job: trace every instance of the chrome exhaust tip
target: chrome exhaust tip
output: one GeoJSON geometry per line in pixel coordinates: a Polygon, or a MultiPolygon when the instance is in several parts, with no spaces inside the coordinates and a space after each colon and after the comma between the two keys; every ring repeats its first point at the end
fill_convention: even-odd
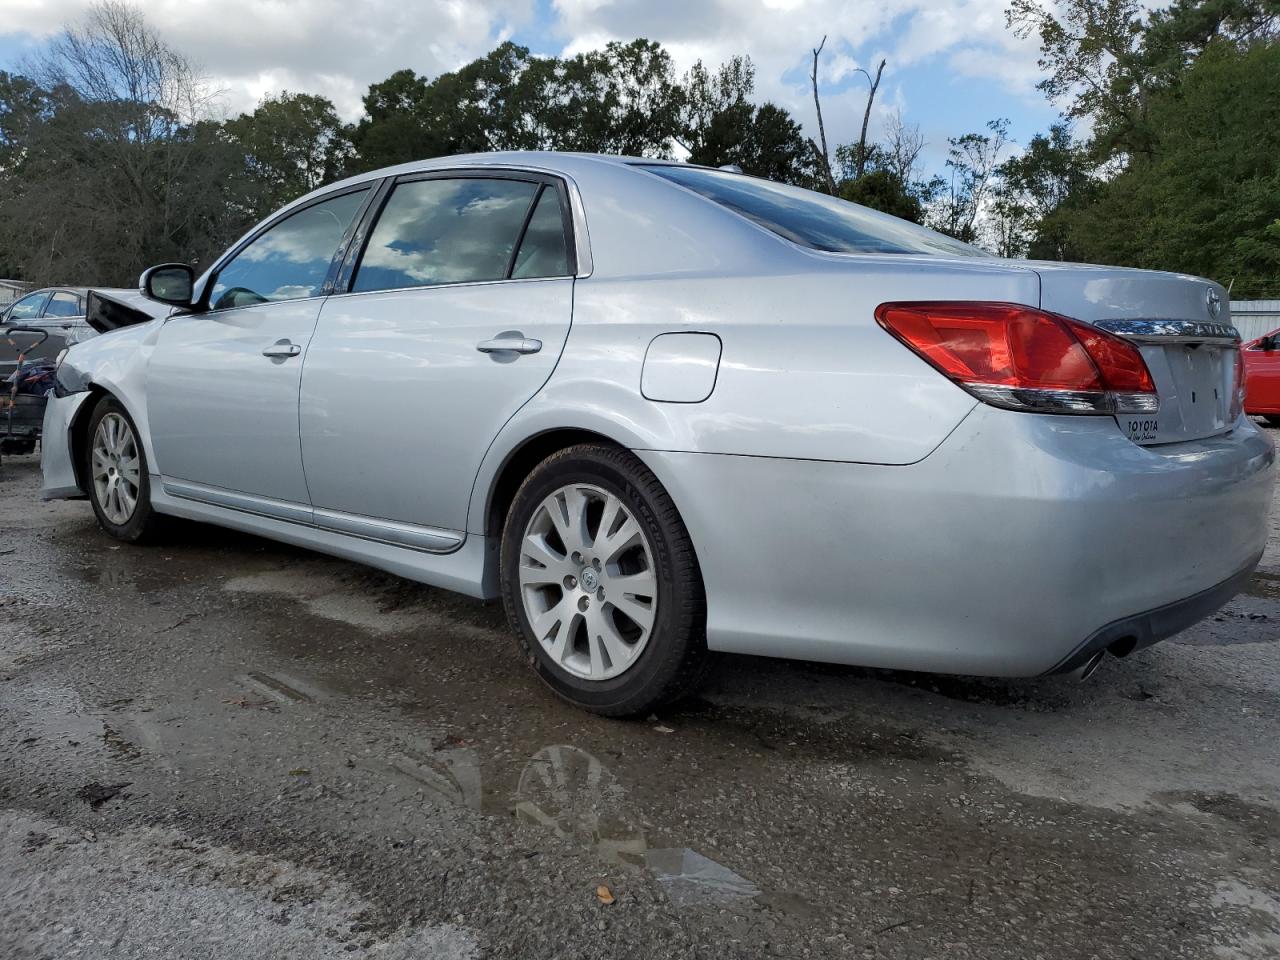
{"type": "Polygon", "coordinates": [[[1098,651],[1094,654],[1080,666],[1068,672],[1067,676],[1079,682],[1083,682],[1089,679],[1094,673],[1102,661],[1106,653],[1105,649],[1098,651]]]}

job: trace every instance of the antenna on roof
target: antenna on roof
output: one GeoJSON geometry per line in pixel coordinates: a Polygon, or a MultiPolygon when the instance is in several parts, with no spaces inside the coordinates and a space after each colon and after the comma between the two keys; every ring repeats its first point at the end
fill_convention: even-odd
{"type": "Polygon", "coordinates": [[[726,164],[718,167],[717,169],[734,173],[740,174],[744,173],[743,169],[738,164],[726,164]]]}

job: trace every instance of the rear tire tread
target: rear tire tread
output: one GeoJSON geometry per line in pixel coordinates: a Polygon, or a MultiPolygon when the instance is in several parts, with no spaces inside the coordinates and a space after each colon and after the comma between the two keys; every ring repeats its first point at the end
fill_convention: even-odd
{"type": "MultiPolygon", "coordinates": [[[[674,502],[655,475],[631,451],[600,443],[584,443],[562,449],[542,461],[521,484],[506,515],[502,532],[501,573],[503,602],[522,655],[551,690],[573,705],[604,716],[621,717],[648,713],[688,694],[703,682],[711,662],[705,637],[706,601],[700,569],[692,543],[674,502]],[[555,684],[538,667],[539,652],[524,625],[518,577],[511,575],[511,564],[518,561],[518,555],[512,557],[512,539],[520,540],[526,520],[522,502],[530,489],[577,460],[588,466],[594,461],[622,475],[625,487],[633,487],[643,508],[635,513],[645,527],[656,556],[669,558],[676,609],[659,608],[659,619],[666,618],[661,628],[655,625],[654,635],[641,658],[656,655],[659,659],[650,683],[639,690],[623,693],[616,702],[604,703],[581,702],[555,684]]],[[[660,558],[656,560],[659,571],[664,566],[660,558]]]]}

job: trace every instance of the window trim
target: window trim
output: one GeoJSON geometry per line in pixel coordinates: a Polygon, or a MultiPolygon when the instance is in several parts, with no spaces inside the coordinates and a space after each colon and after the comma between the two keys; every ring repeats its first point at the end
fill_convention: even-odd
{"type": "Polygon", "coordinates": [[[255,230],[222,254],[209,273],[199,300],[191,312],[196,313],[219,313],[229,310],[244,309],[278,303],[291,303],[324,298],[332,292],[358,226],[362,223],[374,198],[385,187],[386,179],[374,178],[326,193],[303,203],[288,207],[258,226],[255,230]],[[241,306],[214,308],[209,303],[210,296],[220,274],[240,253],[268,232],[299,213],[323,203],[360,191],[366,192],[366,197],[347,226],[334,252],[319,292],[313,296],[241,306]]]}
{"type": "Polygon", "coordinates": [[[578,277],[579,264],[573,207],[565,178],[555,174],[513,168],[482,167],[446,167],[406,173],[385,180],[377,192],[376,201],[365,206],[354,242],[350,243],[330,296],[364,295],[409,290],[420,290],[501,283],[573,279],[578,277]],[[382,288],[371,290],[353,290],[352,286],[375,227],[394,189],[403,183],[444,179],[467,179],[506,180],[538,184],[526,212],[502,278],[382,288]],[[566,249],[567,271],[563,276],[530,278],[514,278],[510,275],[538,201],[548,186],[556,188],[566,249]]]}
{"type": "MultiPolygon", "coordinates": [[[[507,280],[513,279],[513,272],[520,251],[527,236],[528,229],[540,201],[547,187],[544,183],[537,187],[526,210],[523,220],[508,258],[502,279],[507,280]]],[[[567,242],[562,223],[562,240],[568,249],[567,242]]],[[[561,202],[560,207],[563,222],[563,206],[561,202]]],[[[566,268],[568,263],[566,257],[566,268]]]]}

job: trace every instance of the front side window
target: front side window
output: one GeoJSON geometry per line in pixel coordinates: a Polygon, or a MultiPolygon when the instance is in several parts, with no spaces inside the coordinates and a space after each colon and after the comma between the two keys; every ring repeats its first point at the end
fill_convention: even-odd
{"type": "Polygon", "coordinates": [[[534,182],[478,178],[412,180],[396,185],[373,230],[351,288],[357,292],[432,285],[499,280],[507,278],[512,254],[540,185],[534,182]]]}
{"type": "Polygon", "coordinates": [[[35,319],[40,316],[41,310],[48,295],[47,291],[40,291],[21,298],[12,305],[6,318],[7,322],[35,319]]]}
{"type": "Polygon", "coordinates": [[[991,256],[985,251],[907,221],[827,195],[745,175],[693,166],[645,164],[643,169],[688,188],[791,241],[818,250],[843,253],[876,253],[979,257],[991,256]]]}
{"type": "Polygon", "coordinates": [[[319,296],[343,236],[362,205],[367,191],[360,190],[309,206],[291,215],[256,238],[220,269],[208,299],[213,310],[319,296]]]}
{"type": "Polygon", "coordinates": [[[85,312],[80,298],[75,294],[63,291],[58,291],[53,294],[44,312],[44,317],[72,317],[83,316],[85,312]]]}

